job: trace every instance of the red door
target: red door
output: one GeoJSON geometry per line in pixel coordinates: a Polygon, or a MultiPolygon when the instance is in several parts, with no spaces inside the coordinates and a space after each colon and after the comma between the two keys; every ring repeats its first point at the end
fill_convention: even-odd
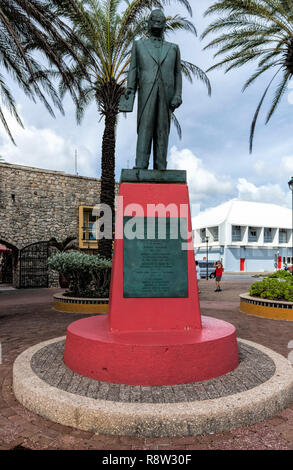
{"type": "Polygon", "coordinates": [[[240,271],[245,271],[245,258],[241,258],[240,261],[240,271]]]}
{"type": "Polygon", "coordinates": [[[282,259],[280,255],[278,258],[278,269],[282,269],[282,259]]]}

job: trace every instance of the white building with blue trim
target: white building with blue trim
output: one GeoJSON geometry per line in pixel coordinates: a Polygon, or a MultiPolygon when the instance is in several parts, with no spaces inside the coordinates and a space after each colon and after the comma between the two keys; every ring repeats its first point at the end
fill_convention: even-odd
{"type": "Polygon", "coordinates": [[[285,264],[292,265],[292,211],[287,208],[273,204],[243,201],[234,199],[202,212],[192,219],[196,260],[208,259],[210,261],[222,260],[226,272],[256,272],[271,271],[277,268],[283,268],[285,264]]]}

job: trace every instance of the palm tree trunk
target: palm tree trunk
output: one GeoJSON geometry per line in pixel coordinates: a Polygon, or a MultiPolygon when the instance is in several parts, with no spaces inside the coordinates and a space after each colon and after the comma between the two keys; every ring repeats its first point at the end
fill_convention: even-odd
{"type": "MultiPolygon", "coordinates": [[[[111,208],[112,214],[112,235],[114,240],[114,226],[115,214],[114,210],[115,198],[115,131],[117,120],[117,113],[111,111],[105,115],[105,125],[102,143],[102,161],[101,184],[101,190],[100,199],[101,203],[106,204],[111,208]]],[[[112,244],[113,240],[102,238],[98,244],[98,251],[99,255],[108,259],[112,258],[112,244]]]]}

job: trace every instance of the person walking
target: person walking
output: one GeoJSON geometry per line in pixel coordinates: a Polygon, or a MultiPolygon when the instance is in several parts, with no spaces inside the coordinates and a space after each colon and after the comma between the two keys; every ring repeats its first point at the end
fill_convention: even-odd
{"type": "Polygon", "coordinates": [[[216,275],[215,279],[216,283],[216,288],[215,292],[218,292],[223,290],[220,288],[220,284],[223,272],[223,266],[221,262],[222,261],[216,261],[218,262],[214,263],[214,267],[216,268],[216,275]]]}
{"type": "Polygon", "coordinates": [[[201,278],[200,271],[200,267],[198,262],[197,260],[195,261],[196,267],[197,280],[198,286],[198,293],[202,292],[199,289],[199,282],[201,278]]]}

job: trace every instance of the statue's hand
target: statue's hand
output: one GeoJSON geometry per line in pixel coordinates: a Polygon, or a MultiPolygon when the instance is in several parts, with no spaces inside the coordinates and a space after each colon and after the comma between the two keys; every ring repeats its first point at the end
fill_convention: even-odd
{"type": "Polygon", "coordinates": [[[182,103],[182,101],[181,97],[177,96],[174,96],[170,104],[170,107],[172,110],[173,111],[179,107],[182,103]]]}

